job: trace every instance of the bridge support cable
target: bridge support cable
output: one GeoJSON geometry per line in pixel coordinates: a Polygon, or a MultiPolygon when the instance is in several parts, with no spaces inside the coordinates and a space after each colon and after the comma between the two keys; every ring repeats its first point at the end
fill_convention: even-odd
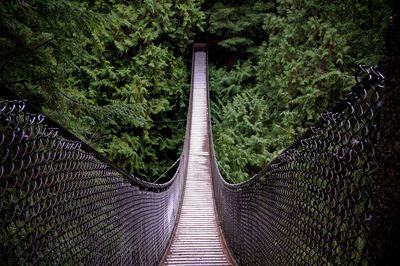
{"type": "Polygon", "coordinates": [[[191,86],[192,100],[191,130],[190,139],[187,174],[182,205],[175,234],[173,240],[164,260],[164,265],[231,265],[232,263],[226,250],[220,232],[215,211],[212,187],[210,167],[210,159],[208,133],[208,89],[207,56],[206,46],[202,44],[194,44],[192,66],[192,82],[191,86]]]}
{"type": "Polygon", "coordinates": [[[301,137],[259,173],[246,182],[239,184],[230,184],[223,179],[219,171],[213,147],[211,129],[209,133],[212,174],[218,214],[227,244],[239,265],[315,265],[368,264],[374,261],[371,255],[370,229],[375,221],[373,214],[375,204],[372,193],[377,174],[377,144],[379,140],[379,122],[381,109],[383,102],[383,76],[376,67],[360,66],[357,82],[350,94],[334,108],[322,114],[320,120],[301,137]]]}
{"type": "MultiPolygon", "coordinates": [[[[190,133],[190,126],[187,132],[183,151],[177,172],[171,180],[163,184],[148,183],[133,176],[118,168],[88,145],[28,104],[3,88],[0,88],[0,179],[0,258],[2,265],[23,265],[27,264],[56,265],[158,265],[168,245],[175,225],[182,196],[183,187],[187,169],[188,137],[190,133]]],[[[186,124],[190,125],[190,116],[186,124]]]]}

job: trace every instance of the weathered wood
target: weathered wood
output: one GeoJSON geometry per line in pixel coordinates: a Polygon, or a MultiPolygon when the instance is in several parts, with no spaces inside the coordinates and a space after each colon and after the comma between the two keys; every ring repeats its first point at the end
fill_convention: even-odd
{"type": "Polygon", "coordinates": [[[181,212],[173,241],[165,259],[164,265],[230,265],[232,264],[228,256],[221,238],[221,233],[217,221],[214,205],[210,171],[210,167],[207,112],[208,112],[207,94],[206,51],[196,51],[195,56],[193,86],[193,92],[192,119],[188,165],[188,170],[181,212]]]}

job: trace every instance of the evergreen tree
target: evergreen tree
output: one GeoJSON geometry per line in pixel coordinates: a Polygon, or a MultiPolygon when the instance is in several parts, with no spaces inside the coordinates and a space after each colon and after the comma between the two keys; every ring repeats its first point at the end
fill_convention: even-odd
{"type": "MultiPolygon", "coordinates": [[[[377,65],[383,53],[383,33],[388,21],[389,7],[387,1],[341,1],[340,3],[328,1],[304,1],[280,0],[273,8],[269,8],[258,26],[252,25],[253,29],[258,29],[253,43],[250,35],[245,34],[251,30],[241,31],[231,31],[233,38],[250,38],[243,47],[234,47],[236,51],[246,50],[236,57],[235,67],[228,69],[217,67],[210,70],[214,137],[218,158],[222,166],[234,182],[241,182],[257,171],[276,156],[318,119],[319,114],[330,107],[354,85],[354,70],[358,63],[377,65]],[[254,110],[259,110],[260,115],[253,116],[254,110]]],[[[215,19],[210,15],[209,31],[220,28],[241,28],[230,20],[215,19]]],[[[239,10],[245,10],[240,2],[237,4],[230,2],[232,11],[225,14],[241,14],[239,10]]],[[[250,10],[254,2],[249,2],[246,9],[250,10]]],[[[225,42],[219,44],[233,50],[225,42]]]]}
{"type": "Polygon", "coordinates": [[[143,177],[157,177],[174,161],[178,158],[183,140],[183,128],[176,123],[163,123],[170,120],[178,120],[186,118],[188,86],[188,73],[184,59],[184,54],[196,30],[201,30],[204,18],[199,1],[157,1],[153,0],[137,1],[110,0],[105,1],[28,0],[30,1],[6,1],[0,5],[0,26],[1,30],[0,47],[0,83],[7,86],[43,110],[46,114],[102,152],[128,171],[143,177]]]}
{"type": "MultiPolygon", "coordinates": [[[[77,115],[86,117],[87,123],[92,129],[86,133],[85,138],[90,140],[94,145],[127,170],[143,177],[157,177],[180,155],[184,134],[184,128],[174,123],[157,123],[158,121],[181,120],[186,118],[188,85],[188,74],[183,57],[196,28],[201,28],[203,17],[197,2],[171,1],[149,1],[138,2],[115,1],[106,5],[101,1],[95,3],[95,7],[110,14],[112,21],[104,30],[96,33],[94,39],[100,46],[100,56],[88,58],[78,62],[80,66],[69,79],[70,90],[77,88],[84,93],[85,98],[77,98],[83,105],[96,107],[77,115]]],[[[97,46],[89,44],[86,48],[96,54],[97,46]]]]}

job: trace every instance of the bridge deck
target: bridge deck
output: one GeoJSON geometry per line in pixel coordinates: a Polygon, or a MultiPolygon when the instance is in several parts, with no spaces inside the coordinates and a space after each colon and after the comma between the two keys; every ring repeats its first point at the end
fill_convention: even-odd
{"type": "Polygon", "coordinates": [[[187,176],[181,212],[174,238],[163,265],[232,265],[223,243],[214,208],[214,204],[210,171],[210,166],[208,137],[207,133],[208,129],[207,115],[208,109],[207,97],[206,51],[196,51],[195,55],[193,89],[192,122],[187,176]]]}

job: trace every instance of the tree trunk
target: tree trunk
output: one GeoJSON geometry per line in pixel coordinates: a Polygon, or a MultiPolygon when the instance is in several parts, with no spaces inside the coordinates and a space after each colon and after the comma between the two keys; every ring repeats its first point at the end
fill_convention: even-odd
{"type": "Polygon", "coordinates": [[[386,49],[384,61],[385,77],[384,102],[381,117],[381,140],[377,152],[377,160],[379,167],[375,182],[374,193],[374,208],[375,210],[373,214],[374,224],[371,230],[371,251],[374,265],[400,265],[400,178],[399,174],[400,158],[400,131],[399,129],[400,117],[400,24],[399,1],[393,0],[393,13],[386,39],[386,49]]]}

